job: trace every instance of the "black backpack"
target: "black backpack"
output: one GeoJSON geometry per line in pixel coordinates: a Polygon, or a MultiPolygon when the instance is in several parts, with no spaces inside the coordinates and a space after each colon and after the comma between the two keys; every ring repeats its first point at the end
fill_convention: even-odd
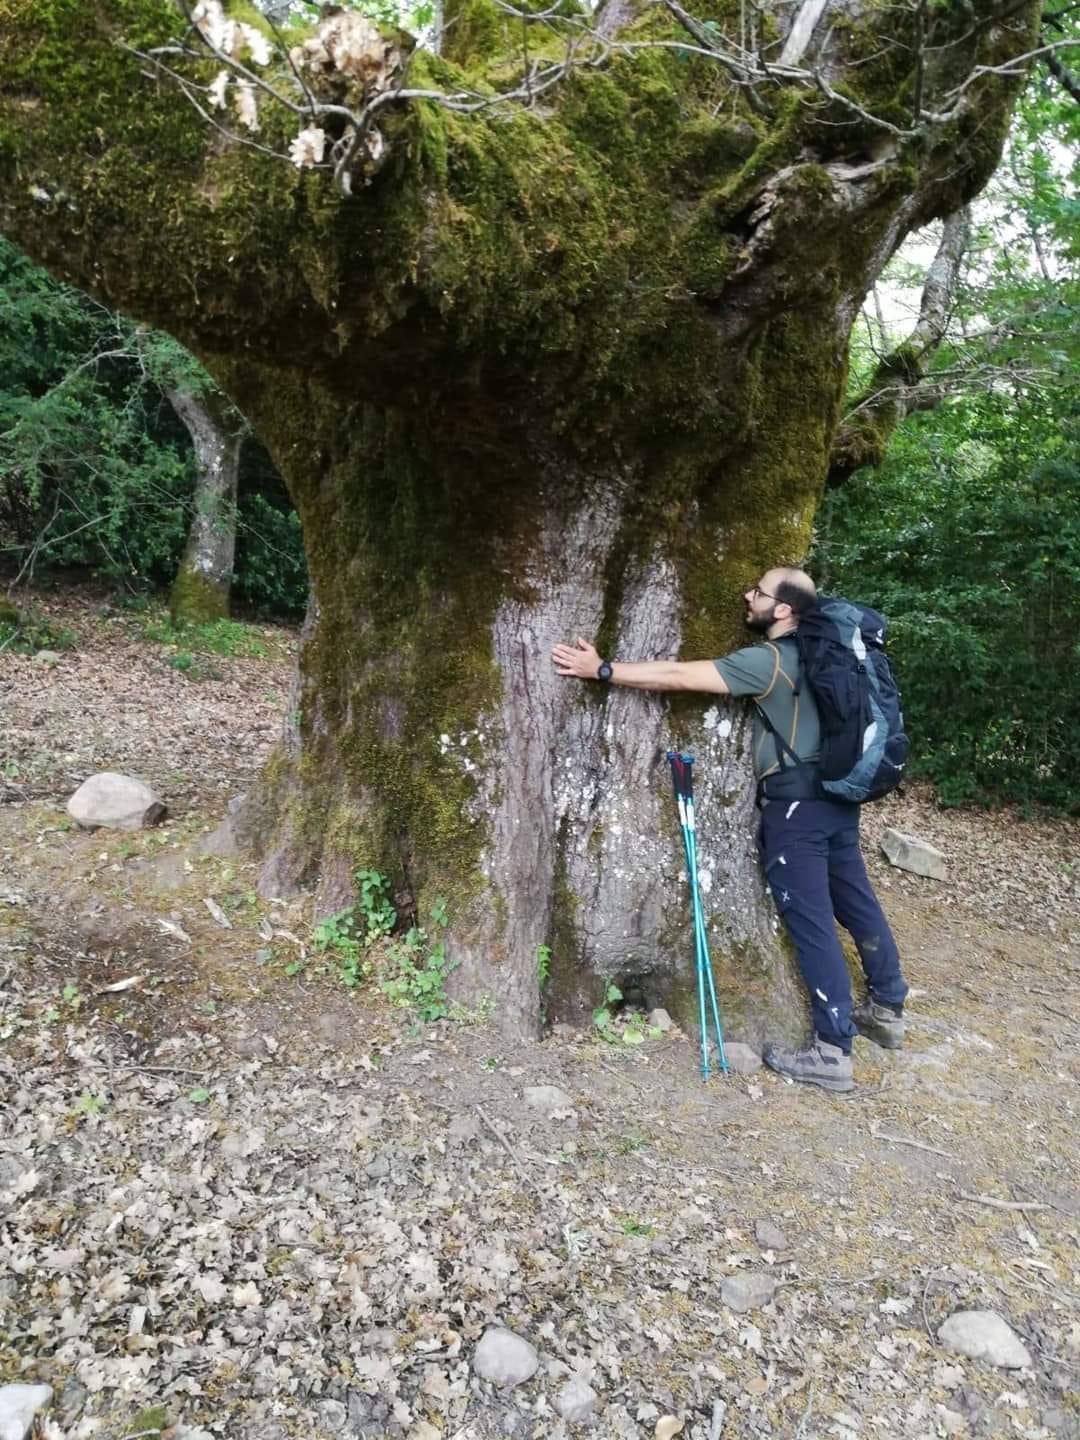
{"type": "MultiPolygon", "coordinates": [[[[902,781],[910,743],[904,731],[900,695],[884,649],[888,623],[878,611],[837,597],[821,597],[813,608],[801,617],[797,631],[789,638],[797,645],[801,664],[795,692],[805,683],[815,700],[821,724],[821,754],[817,772],[822,797],[862,804],[884,797],[902,781]]],[[[758,707],[767,728],[776,739],[781,771],[786,769],[784,754],[796,765],[802,764],[758,707]]]]}

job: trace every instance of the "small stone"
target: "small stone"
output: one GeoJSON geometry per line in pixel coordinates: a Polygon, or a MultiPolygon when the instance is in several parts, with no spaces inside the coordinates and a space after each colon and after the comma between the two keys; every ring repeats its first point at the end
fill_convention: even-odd
{"type": "Polygon", "coordinates": [[[935,1407],[938,1424],[948,1437],[962,1433],[967,1427],[967,1420],[964,1415],[945,1406],[940,1404],[935,1407]]]}
{"type": "Polygon", "coordinates": [[[324,1399],[316,1406],[321,1425],[330,1432],[336,1434],[344,1429],[348,1414],[346,1405],[336,1399],[324,1399]]]}
{"type": "Polygon", "coordinates": [[[531,1108],[544,1111],[549,1114],[573,1108],[572,1097],[559,1087],[548,1085],[525,1087],[524,1094],[525,1103],[531,1108]]]}
{"type": "Polygon", "coordinates": [[[554,1407],[560,1417],[569,1423],[583,1423],[592,1417],[599,1397],[591,1385],[580,1376],[575,1376],[564,1383],[558,1392],[554,1402],[554,1407]]]}
{"type": "Polygon", "coordinates": [[[649,1012],[647,1019],[648,1025],[665,1033],[669,1032],[673,1027],[673,1021],[667,1010],[662,1007],[658,1007],[649,1012]]]}
{"type": "Polygon", "coordinates": [[[0,1387],[0,1440],[27,1440],[33,1427],[35,1415],[50,1404],[53,1394],[52,1387],[47,1385],[12,1384],[0,1387]]]}
{"type": "Polygon", "coordinates": [[[764,1250],[781,1251],[787,1248],[787,1239],[785,1234],[779,1227],[769,1220],[757,1220],[754,1227],[755,1239],[760,1248],[764,1250]]]}
{"type": "Polygon", "coordinates": [[[538,1353],[529,1342],[504,1327],[494,1326],[487,1329],[477,1346],[473,1358],[473,1369],[481,1377],[500,1387],[512,1387],[523,1383],[534,1375],[539,1365],[538,1353]]]}
{"type": "Polygon", "coordinates": [[[1032,1365],[1031,1356],[1019,1338],[1002,1317],[991,1311],[959,1311],[950,1316],[939,1329],[938,1336],[939,1342],[951,1351],[1004,1368],[1026,1368],[1032,1365]]]}
{"type": "Polygon", "coordinates": [[[384,1155],[378,1154],[365,1166],[365,1174],[370,1179],[376,1180],[384,1178],[391,1172],[390,1160],[384,1155]]]}
{"type": "Polygon", "coordinates": [[[166,806],[147,785],[137,779],[112,772],[102,772],[87,779],[67,802],[68,813],[82,828],[93,829],[100,827],[124,830],[136,830],[157,824],[166,815],[166,806]]]}
{"type": "Polygon", "coordinates": [[[945,1390],[954,1390],[960,1387],[964,1382],[964,1372],[960,1367],[946,1364],[938,1364],[933,1373],[933,1380],[935,1385],[945,1390]]]}
{"type": "Polygon", "coordinates": [[[36,652],[33,657],[33,663],[50,667],[54,666],[60,662],[61,658],[60,654],[52,650],[47,649],[43,649],[36,652]]]}
{"type": "Polygon", "coordinates": [[[762,1067],[762,1060],[760,1054],[749,1046],[740,1042],[725,1043],[725,1051],[729,1069],[736,1074],[749,1075],[757,1073],[762,1067]]]}
{"type": "Polygon", "coordinates": [[[914,874],[943,881],[948,879],[947,862],[943,852],[916,836],[891,828],[887,828],[879,844],[882,852],[892,865],[914,874]]]}
{"type": "Polygon", "coordinates": [[[772,1277],[761,1272],[748,1271],[731,1275],[724,1279],[721,1288],[721,1298],[726,1305],[737,1313],[744,1313],[766,1304],[772,1299],[779,1282],[772,1277]]]}

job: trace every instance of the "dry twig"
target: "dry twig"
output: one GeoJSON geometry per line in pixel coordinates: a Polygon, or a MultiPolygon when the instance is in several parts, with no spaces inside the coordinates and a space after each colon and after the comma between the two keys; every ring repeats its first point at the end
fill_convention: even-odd
{"type": "Polygon", "coordinates": [[[891,1134],[878,1129],[876,1122],[871,1122],[870,1133],[873,1138],[918,1149],[954,1161],[957,1157],[952,1153],[915,1139],[891,1134]]]}
{"type": "Polygon", "coordinates": [[[981,1204],[1005,1211],[1040,1211],[1053,1208],[1044,1202],[1008,1201],[989,1196],[961,1191],[959,1196],[960,1200],[981,1204]]]}

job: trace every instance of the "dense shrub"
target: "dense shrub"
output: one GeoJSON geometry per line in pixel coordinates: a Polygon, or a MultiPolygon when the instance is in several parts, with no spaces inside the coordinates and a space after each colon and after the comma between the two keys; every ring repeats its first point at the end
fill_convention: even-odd
{"type": "Polygon", "coordinates": [[[1075,813],[1080,810],[1080,437],[1071,416],[992,394],[907,423],[880,471],[863,473],[827,500],[821,515],[814,564],[822,587],[862,599],[882,609],[893,621],[890,650],[902,686],[907,723],[914,742],[913,772],[933,779],[944,803],[1036,803],[1075,813]]]}

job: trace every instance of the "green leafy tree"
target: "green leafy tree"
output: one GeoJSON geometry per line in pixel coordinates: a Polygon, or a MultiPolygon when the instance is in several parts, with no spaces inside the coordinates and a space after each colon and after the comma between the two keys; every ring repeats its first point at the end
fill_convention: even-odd
{"type": "MultiPolygon", "coordinates": [[[[1080,651],[1080,458],[1076,375],[1080,349],[1080,108],[1049,69],[1032,75],[1014,122],[1002,165],[971,215],[952,222],[956,247],[948,283],[937,296],[924,291],[918,324],[896,345],[870,320],[876,344],[863,343],[832,479],[856,478],[829,496],[818,521],[815,561],[823,584],[878,604],[894,621],[892,649],[901,673],[907,721],[914,740],[913,773],[932,777],[943,802],[1038,803],[1075,812],[1080,804],[1080,651]],[[882,461],[877,469],[857,469],[866,459],[882,461]]],[[[912,288],[918,281],[902,260],[891,278],[912,288]]]]}
{"type": "Polygon", "coordinates": [[[1080,427],[1063,406],[991,393],[908,421],[879,471],[862,473],[827,500],[815,562],[827,587],[871,600],[893,619],[890,647],[902,688],[906,722],[914,741],[913,773],[933,779],[943,802],[1038,803],[1076,813],[1080,808],[1080,427]]]}
{"type": "Polygon", "coordinates": [[[223,612],[234,577],[239,594],[258,605],[285,612],[304,608],[306,583],[298,518],[264,450],[254,442],[199,363],[169,336],[134,325],[74,288],[57,282],[0,238],[0,284],[5,302],[0,322],[0,528],[11,577],[26,578],[42,567],[85,566],[120,585],[172,584],[173,608],[179,618],[206,619],[223,612]],[[239,556],[234,564],[233,537],[240,526],[239,556]],[[243,479],[237,520],[237,474],[243,479]]]}

